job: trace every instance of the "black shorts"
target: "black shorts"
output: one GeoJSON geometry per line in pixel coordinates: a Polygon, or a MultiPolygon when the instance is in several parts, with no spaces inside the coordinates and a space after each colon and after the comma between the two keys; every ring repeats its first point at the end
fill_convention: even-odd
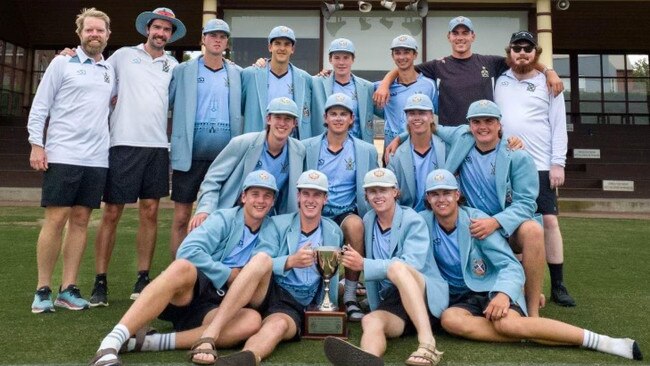
{"type": "Polygon", "coordinates": [[[356,210],[352,211],[349,211],[336,216],[330,218],[339,226],[341,226],[346,217],[353,215],[357,215],[358,217],[358,214],[356,210]]]}
{"type": "MultiPolygon", "coordinates": [[[[449,307],[456,307],[464,309],[468,311],[475,316],[486,316],[482,313],[487,307],[491,300],[488,292],[480,292],[480,293],[469,291],[469,292],[457,295],[450,295],[450,302],[449,307]]],[[[511,309],[517,312],[522,316],[526,316],[523,310],[514,302],[510,301],[510,309],[511,309]]]]}
{"type": "Polygon", "coordinates": [[[271,279],[267,293],[263,302],[257,310],[259,311],[263,318],[275,313],[280,313],[288,315],[294,322],[297,330],[296,334],[290,341],[296,341],[300,340],[301,333],[304,320],[304,315],[305,307],[297,301],[295,299],[289,292],[282,287],[273,279],[271,279]]]}
{"type": "Polygon", "coordinates": [[[198,192],[201,184],[212,162],[207,160],[192,160],[191,166],[190,170],[186,172],[175,170],[172,173],[172,187],[171,200],[180,203],[192,203],[196,201],[198,192]]]}
{"type": "Polygon", "coordinates": [[[108,203],[117,204],[133,203],[140,199],[158,199],[169,195],[169,154],[167,148],[156,148],[121,146],[114,146],[109,149],[109,168],[106,185],[104,192],[103,201],[108,203]]]}
{"type": "Polygon", "coordinates": [[[536,201],[537,205],[537,213],[544,215],[558,215],[557,198],[555,190],[551,188],[550,184],[549,171],[538,171],[539,177],[539,194],[536,201]]]}
{"type": "Polygon", "coordinates": [[[57,206],[66,207],[79,206],[83,206],[91,208],[99,208],[101,203],[101,197],[105,186],[108,168],[92,167],[64,164],[50,163],[43,177],[41,207],[57,206]]]}
{"type": "MultiPolygon", "coordinates": [[[[402,303],[398,289],[394,285],[388,288],[381,291],[380,296],[380,301],[377,308],[374,310],[382,310],[390,313],[398,317],[404,321],[404,330],[401,336],[417,335],[417,331],[413,323],[407,313],[402,303]]],[[[440,320],[431,314],[427,305],[427,314],[433,331],[440,329],[440,320]]],[[[427,303],[426,292],[424,299],[426,305],[427,303]]]]}
{"type": "Polygon", "coordinates": [[[177,306],[169,304],[158,317],[159,319],[172,322],[173,326],[176,331],[182,331],[196,328],[202,325],[205,316],[212,310],[219,306],[225,296],[226,291],[222,290],[216,290],[208,277],[200,271],[197,270],[197,278],[194,286],[192,300],[187,306],[177,306]]]}

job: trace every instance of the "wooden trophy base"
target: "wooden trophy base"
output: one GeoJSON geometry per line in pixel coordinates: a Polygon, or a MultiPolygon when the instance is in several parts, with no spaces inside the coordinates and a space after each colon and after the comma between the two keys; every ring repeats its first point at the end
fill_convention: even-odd
{"type": "Polygon", "coordinates": [[[347,317],[345,312],[339,311],[319,311],[317,307],[311,307],[305,310],[304,317],[303,330],[301,338],[308,339],[323,339],[329,336],[331,336],[347,340],[348,338],[347,317]]]}

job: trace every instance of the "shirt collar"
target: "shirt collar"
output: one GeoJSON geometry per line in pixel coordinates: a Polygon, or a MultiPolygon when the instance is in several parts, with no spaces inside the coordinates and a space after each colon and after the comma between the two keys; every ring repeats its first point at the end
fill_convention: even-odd
{"type": "Polygon", "coordinates": [[[80,63],[82,64],[86,63],[87,60],[90,60],[92,64],[95,64],[101,66],[105,68],[108,68],[106,63],[105,62],[103,55],[100,54],[100,60],[96,62],[84,52],[82,47],[78,46],[76,49],[76,54],[79,59],[80,63]]]}

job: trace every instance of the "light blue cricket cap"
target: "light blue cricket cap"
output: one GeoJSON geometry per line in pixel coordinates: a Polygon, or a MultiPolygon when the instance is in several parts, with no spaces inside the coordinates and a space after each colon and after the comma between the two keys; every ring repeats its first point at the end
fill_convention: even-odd
{"type": "Polygon", "coordinates": [[[493,117],[499,120],[501,119],[501,113],[499,107],[493,102],[489,100],[479,100],[474,102],[469,106],[466,118],[468,121],[473,118],[480,117],[493,117]]]}
{"type": "Polygon", "coordinates": [[[451,19],[449,23],[449,32],[451,32],[457,27],[462,25],[468,28],[468,30],[474,32],[474,27],[472,22],[469,18],[462,16],[458,16],[458,17],[451,19]]]}
{"type": "Polygon", "coordinates": [[[327,99],[324,110],[327,112],[330,108],[338,106],[338,107],[342,107],[348,110],[352,113],[354,113],[353,105],[353,101],[348,95],[341,93],[337,93],[330,95],[327,99]]]}
{"type": "Polygon", "coordinates": [[[253,187],[257,187],[264,188],[272,190],[277,194],[278,190],[275,177],[270,173],[264,170],[257,170],[248,174],[245,179],[242,187],[243,191],[253,187]]]}
{"type": "Polygon", "coordinates": [[[296,187],[299,189],[313,189],[321,191],[327,193],[329,185],[327,176],[323,173],[319,171],[315,170],[307,170],[300,175],[297,181],[296,187]]]}
{"type": "Polygon", "coordinates": [[[411,49],[415,51],[419,50],[418,49],[417,41],[412,36],[404,34],[397,37],[392,40],[390,49],[400,48],[411,49]]]}
{"type": "Polygon", "coordinates": [[[270,101],[267,107],[266,111],[266,115],[273,114],[283,114],[290,115],[296,118],[299,118],[298,109],[297,105],[293,100],[286,97],[279,97],[270,101]]]}
{"type": "Polygon", "coordinates": [[[404,109],[404,111],[412,110],[416,110],[433,111],[433,104],[431,100],[427,95],[423,94],[414,94],[407,98],[404,109]]]}
{"type": "Polygon", "coordinates": [[[377,187],[398,188],[397,179],[395,175],[391,170],[384,168],[377,168],[368,172],[364,177],[364,181],[363,188],[377,187]]]}
{"type": "Polygon", "coordinates": [[[453,174],[449,171],[444,169],[436,169],[431,172],[427,175],[426,182],[426,192],[443,189],[450,190],[458,190],[458,183],[456,179],[453,174]]]}
{"type": "Polygon", "coordinates": [[[330,45],[328,51],[329,56],[334,52],[347,52],[355,56],[355,47],[353,43],[349,39],[343,38],[337,38],[332,41],[330,45]]]}
{"type": "Polygon", "coordinates": [[[295,34],[294,32],[291,28],[284,26],[275,26],[271,31],[268,37],[268,43],[270,44],[274,39],[279,38],[286,38],[292,41],[292,42],[295,46],[296,40],[295,34]]]}
{"type": "Polygon", "coordinates": [[[230,36],[230,29],[228,24],[224,21],[220,19],[210,19],[206,24],[202,31],[202,34],[205,34],[213,32],[217,32],[217,31],[225,33],[229,38],[230,36]]]}

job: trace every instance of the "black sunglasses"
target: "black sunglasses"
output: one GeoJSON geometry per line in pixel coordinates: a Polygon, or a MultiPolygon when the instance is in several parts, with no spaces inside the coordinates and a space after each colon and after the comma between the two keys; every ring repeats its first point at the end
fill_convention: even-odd
{"type": "Polygon", "coordinates": [[[531,53],[535,48],[535,46],[531,45],[522,46],[520,45],[512,45],[511,48],[515,53],[519,53],[522,49],[527,53],[531,53]]]}

